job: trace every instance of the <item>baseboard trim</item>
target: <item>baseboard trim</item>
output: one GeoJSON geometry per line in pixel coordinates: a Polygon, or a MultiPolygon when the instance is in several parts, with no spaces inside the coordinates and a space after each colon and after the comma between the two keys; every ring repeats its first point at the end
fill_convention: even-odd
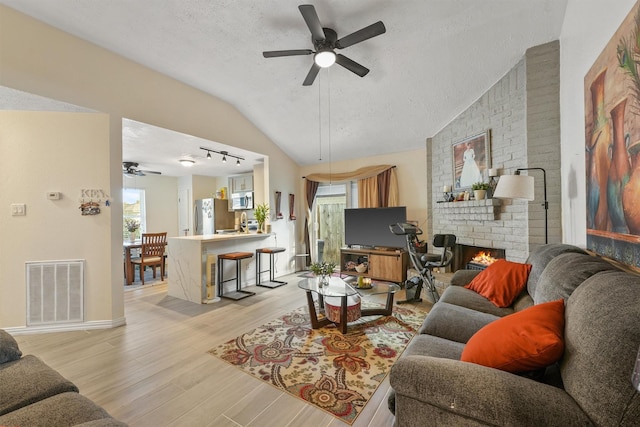
{"type": "Polygon", "coordinates": [[[112,320],[92,321],[80,323],[70,323],[51,325],[14,327],[8,328],[2,328],[7,332],[13,335],[20,335],[35,334],[59,332],[77,331],[114,328],[126,325],[126,317],[112,320]]]}

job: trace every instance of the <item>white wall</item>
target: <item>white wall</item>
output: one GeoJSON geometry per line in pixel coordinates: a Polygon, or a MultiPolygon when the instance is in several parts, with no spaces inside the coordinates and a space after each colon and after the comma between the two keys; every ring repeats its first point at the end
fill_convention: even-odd
{"type": "MultiPolygon", "coordinates": [[[[78,259],[85,259],[85,322],[97,322],[110,319],[122,321],[122,315],[113,317],[111,312],[112,296],[110,291],[111,251],[111,235],[110,230],[112,217],[121,213],[103,205],[99,215],[82,216],[79,208],[82,189],[109,190],[108,116],[103,114],[36,112],[0,111],[0,255],[0,328],[23,327],[26,323],[25,262],[78,259]],[[9,207],[13,203],[26,203],[26,216],[12,216],[9,207]],[[48,200],[45,194],[52,191],[62,192],[62,198],[56,201],[48,200]]],[[[120,287],[122,290],[122,258],[120,255],[119,272],[120,287]]]]}
{"type": "Polygon", "coordinates": [[[561,68],[560,100],[561,104],[562,182],[563,241],[585,247],[586,243],[586,221],[585,142],[584,77],[592,65],[636,2],[632,0],[569,0],[560,40],[561,56],[560,60],[561,68]]]}
{"type": "Polygon", "coordinates": [[[149,174],[145,176],[124,177],[124,188],[145,189],[145,200],[147,232],[167,232],[167,236],[178,236],[178,181],[177,177],[162,176],[149,174]]]}

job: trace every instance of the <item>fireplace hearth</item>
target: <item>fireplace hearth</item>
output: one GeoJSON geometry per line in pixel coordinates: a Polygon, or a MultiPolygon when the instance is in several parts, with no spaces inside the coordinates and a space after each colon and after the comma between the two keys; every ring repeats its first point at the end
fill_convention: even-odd
{"type": "Polygon", "coordinates": [[[483,270],[489,266],[493,262],[498,259],[502,259],[506,258],[506,253],[504,249],[491,248],[457,244],[454,250],[454,260],[452,263],[452,272],[462,269],[483,270]]]}

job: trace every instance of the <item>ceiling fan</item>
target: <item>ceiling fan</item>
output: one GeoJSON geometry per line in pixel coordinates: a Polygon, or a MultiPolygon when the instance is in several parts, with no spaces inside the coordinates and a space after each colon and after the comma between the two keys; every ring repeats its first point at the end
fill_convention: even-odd
{"type": "Polygon", "coordinates": [[[300,5],[299,9],[312,35],[311,39],[315,50],[305,49],[273,51],[266,51],[262,53],[265,58],[314,54],[314,62],[304,81],[302,86],[308,86],[312,85],[320,69],[328,67],[336,63],[358,75],[363,78],[370,70],[367,68],[343,55],[334,53],[334,49],[342,49],[379,35],[385,33],[386,29],[383,23],[379,21],[339,39],[335,30],[322,27],[313,5],[300,5]]]}
{"type": "Polygon", "coordinates": [[[138,169],[139,163],[135,162],[128,162],[126,161],[122,163],[123,167],[123,173],[128,176],[144,176],[147,174],[155,174],[159,175],[162,173],[157,171],[144,170],[138,169]]]}

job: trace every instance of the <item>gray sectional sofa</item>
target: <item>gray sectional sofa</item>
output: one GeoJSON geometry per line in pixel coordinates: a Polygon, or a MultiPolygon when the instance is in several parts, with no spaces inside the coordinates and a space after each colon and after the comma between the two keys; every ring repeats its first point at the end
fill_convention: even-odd
{"type": "Polygon", "coordinates": [[[393,367],[390,374],[391,394],[388,407],[395,413],[396,427],[453,426],[640,426],[640,395],[631,384],[631,377],[640,345],[640,276],[622,271],[605,260],[590,255],[576,247],[563,244],[544,245],[531,253],[527,261],[532,267],[525,289],[510,307],[500,309],[482,296],[464,287],[478,272],[462,270],[454,274],[452,282],[426,318],[419,332],[393,367]],[[561,360],[538,375],[515,374],[459,360],[466,343],[482,327],[502,317],[534,305],[561,299],[565,301],[564,352],[561,360]]]}
{"type": "Polygon", "coordinates": [[[0,426],[41,427],[64,427],[71,426],[94,427],[126,427],[127,425],[113,418],[103,409],[79,393],[77,387],[34,355],[23,356],[14,338],[5,331],[0,330],[0,426]]]}

